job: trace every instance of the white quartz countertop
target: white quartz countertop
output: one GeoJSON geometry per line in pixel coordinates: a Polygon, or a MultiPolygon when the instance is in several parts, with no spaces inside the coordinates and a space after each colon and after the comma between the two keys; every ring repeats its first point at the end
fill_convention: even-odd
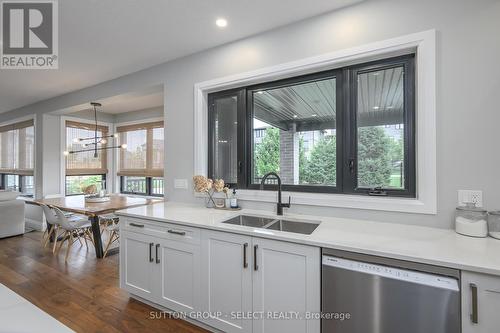
{"type": "Polygon", "coordinates": [[[330,217],[311,216],[285,213],[283,217],[322,222],[311,235],[307,235],[257,228],[227,224],[221,223],[232,217],[243,214],[276,217],[276,215],[265,211],[244,209],[239,211],[231,211],[210,209],[194,205],[169,202],[150,205],[118,211],[118,215],[179,224],[208,229],[231,232],[259,237],[274,239],[309,245],[405,260],[465,270],[496,275],[500,276],[500,240],[489,238],[476,238],[468,237],[457,234],[452,230],[406,225],[330,217]]]}
{"type": "Polygon", "coordinates": [[[2,284],[0,284],[0,332],[21,333],[40,332],[63,333],[70,333],[74,332],[66,326],[37,307],[2,284]]]}

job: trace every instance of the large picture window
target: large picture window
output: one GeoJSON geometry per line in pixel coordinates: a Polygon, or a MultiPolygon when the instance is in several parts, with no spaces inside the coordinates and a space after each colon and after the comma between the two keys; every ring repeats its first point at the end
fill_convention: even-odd
{"type": "MultiPolygon", "coordinates": [[[[83,152],[68,155],[66,158],[66,195],[76,195],[83,194],[85,189],[91,185],[95,185],[97,190],[106,189],[106,174],[108,173],[107,162],[107,150],[100,150],[96,159],[93,151],[83,152]]],[[[66,121],[66,142],[67,150],[72,151],[85,150],[86,141],[77,140],[81,138],[95,137],[95,125],[72,121],[66,121]]],[[[109,131],[107,126],[98,126],[98,136],[106,136],[109,131]]]]}
{"type": "MultiPolygon", "coordinates": [[[[209,94],[208,98],[209,108],[209,177],[224,179],[228,183],[240,188],[259,189],[262,177],[270,171],[280,174],[284,189],[295,191],[320,192],[415,197],[415,137],[414,107],[415,91],[414,55],[407,55],[318,73],[209,94]]],[[[268,178],[268,184],[273,184],[272,178],[268,178]]]]}
{"type": "Polygon", "coordinates": [[[34,120],[29,120],[17,123],[0,127],[0,184],[3,189],[8,189],[18,191],[25,195],[32,196],[34,189],[34,149],[35,145],[34,120]]]}
{"type": "Polygon", "coordinates": [[[117,127],[121,144],[127,144],[126,149],[120,150],[118,176],[120,176],[121,192],[134,194],[154,196],[163,196],[164,192],[163,174],[164,164],[164,127],[163,122],[151,122],[117,127]]]}

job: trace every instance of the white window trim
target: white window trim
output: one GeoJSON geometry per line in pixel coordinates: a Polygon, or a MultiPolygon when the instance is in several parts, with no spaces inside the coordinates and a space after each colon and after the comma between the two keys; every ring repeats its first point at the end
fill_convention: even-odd
{"type": "MultiPolygon", "coordinates": [[[[296,204],[389,211],[429,214],[437,214],[436,151],[436,30],[430,30],[416,33],[304,59],[212,80],[198,83],[194,87],[194,174],[206,175],[208,163],[208,122],[207,93],[224,90],[268,81],[341,67],[351,64],[373,60],[406,53],[410,51],[416,52],[416,131],[417,198],[376,197],[352,195],[295,192],[285,193],[292,195],[292,203],[296,204]]],[[[240,200],[275,202],[277,196],[274,192],[251,190],[239,190],[240,200]]]]}

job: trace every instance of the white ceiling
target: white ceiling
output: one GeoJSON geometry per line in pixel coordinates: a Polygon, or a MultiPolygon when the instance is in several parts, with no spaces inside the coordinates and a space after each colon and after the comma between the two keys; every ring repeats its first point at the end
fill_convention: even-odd
{"type": "MultiPolygon", "coordinates": [[[[139,91],[132,92],[92,101],[101,103],[103,107],[98,107],[98,113],[119,114],[152,108],[163,107],[164,101],[163,86],[152,86],[139,91]]],[[[88,103],[73,106],[52,112],[52,114],[56,114],[60,115],[65,114],[78,114],[82,112],[93,111],[93,107],[88,103]]]]}
{"type": "Polygon", "coordinates": [[[271,29],[355,3],[361,0],[157,0],[140,1],[135,0],[59,0],[59,70],[0,70],[0,112],[4,112],[99,83],[167,61],[271,29]],[[219,29],[214,22],[217,17],[226,17],[229,23],[227,28],[219,29]]]}

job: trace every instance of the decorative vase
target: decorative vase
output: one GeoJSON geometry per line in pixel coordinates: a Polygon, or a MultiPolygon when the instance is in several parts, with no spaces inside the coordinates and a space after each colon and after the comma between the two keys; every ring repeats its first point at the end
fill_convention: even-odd
{"type": "Polygon", "coordinates": [[[207,191],[207,198],[205,200],[205,204],[207,208],[213,208],[217,205],[216,204],[213,197],[213,192],[207,191]]]}

